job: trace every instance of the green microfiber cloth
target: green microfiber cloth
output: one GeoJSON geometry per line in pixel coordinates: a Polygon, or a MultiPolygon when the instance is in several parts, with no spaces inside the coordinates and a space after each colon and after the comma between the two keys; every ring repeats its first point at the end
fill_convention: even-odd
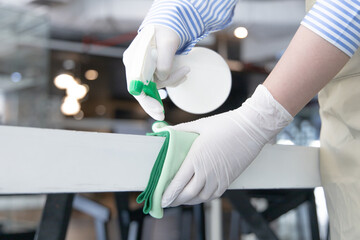
{"type": "Polygon", "coordinates": [[[147,187],[137,198],[138,203],[145,201],[143,211],[146,215],[148,213],[155,218],[163,218],[163,211],[161,204],[162,195],[169,184],[176,174],[190,149],[192,144],[198,135],[194,133],[178,131],[168,128],[168,124],[165,122],[155,122],[152,127],[154,132],[147,135],[166,137],[164,143],[158,155],[151,172],[147,187]]]}

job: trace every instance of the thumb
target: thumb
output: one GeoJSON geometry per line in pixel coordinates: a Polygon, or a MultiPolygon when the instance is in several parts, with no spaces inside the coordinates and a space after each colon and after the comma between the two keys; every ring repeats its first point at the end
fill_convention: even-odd
{"type": "Polygon", "coordinates": [[[183,190],[191,179],[193,178],[195,172],[194,169],[191,159],[186,158],[182,164],[179,170],[176,174],[175,176],[166,189],[162,197],[162,207],[166,207],[170,206],[183,190]]]}
{"type": "Polygon", "coordinates": [[[157,85],[157,87],[158,89],[166,87],[175,87],[182,83],[186,80],[186,75],[190,72],[190,68],[187,66],[183,66],[174,72],[170,74],[166,80],[162,80],[155,78],[154,82],[155,81],[157,85]]]}

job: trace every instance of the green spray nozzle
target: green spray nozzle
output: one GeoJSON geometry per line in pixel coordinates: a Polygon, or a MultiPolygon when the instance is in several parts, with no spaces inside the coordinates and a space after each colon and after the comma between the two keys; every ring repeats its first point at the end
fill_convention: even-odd
{"type": "Polygon", "coordinates": [[[146,85],[141,81],[139,80],[132,80],[130,83],[129,89],[129,93],[135,96],[136,96],[140,95],[143,90],[145,94],[155,99],[163,106],[162,100],[161,99],[155,82],[151,81],[146,85]]]}
{"type": "Polygon", "coordinates": [[[143,89],[144,85],[145,84],[141,81],[137,80],[132,80],[130,83],[129,89],[129,93],[135,96],[136,96],[140,95],[143,89]]]}

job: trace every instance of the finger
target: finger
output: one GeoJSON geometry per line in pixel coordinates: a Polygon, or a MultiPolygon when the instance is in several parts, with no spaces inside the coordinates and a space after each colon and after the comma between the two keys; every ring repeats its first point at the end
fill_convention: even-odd
{"type": "Polygon", "coordinates": [[[186,188],[189,188],[183,190],[183,197],[180,193],[177,200],[175,200],[173,204],[188,204],[192,205],[204,202],[211,198],[218,189],[219,183],[219,173],[218,173],[215,165],[213,165],[211,161],[205,161],[209,159],[204,148],[206,145],[202,136],[199,136],[194,142],[186,158],[192,159],[194,165],[195,173],[194,182],[198,177],[197,183],[193,183],[195,187],[191,187],[190,182],[186,188]],[[188,191],[189,193],[185,192],[188,191]],[[192,195],[189,194],[192,193],[192,195]]]}
{"type": "Polygon", "coordinates": [[[152,126],[152,131],[155,132],[159,132],[164,131],[166,127],[169,127],[168,123],[163,121],[159,121],[155,122],[152,126]]]}
{"type": "Polygon", "coordinates": [[[207,176],[205,185],[198,195],[184,203],[184,204],[189,205],[193,205],[205,202],[210,200],[214,197],[218,186],[217,179],[215,176],[207,176]]]}
{"type": "Polygon", "coordinates": [[[159,88],[170,87],[175,87],[177,86],[186,80],[186,75],[190,72],[190,68],[188,66],[184,66],[174,71],[176,72],[171,73],[167,79],[165,80],[161,80],[156,78],[155,81],[157,83],[157,87],[159,88]]]}
{"type": "Polygon", "coordinates": [[[175,176],[166,189],[162,197],[162,207],[168,207],[180,193],[192,178],[194,174],[194,168],[191,159],[186,158],[182,164],[179,170],[175,176]]]}
{"type": "Polygon", "coordinates": [[[205,183],[205,175],[200,171],[201,172],[196,172],[192,179],[191,180],[169,206],[174,207],[184,204],[185,204],[192,199],[196,198],[200,192],[203,188],[205,183]]]}
{"type": "MultiPolygon", "coordinates": [[[[171,201],[170,206],[176,206],[188,201],[195,197],[202,189],[205,184],[206,175],[205,177],[204,165],[199,166],[199,161],[201,165],[201,163],[199,154],[203,153],[200,148],[202,146],[201,139],[197,138],[192,145],[188,154],[183,163],[184,166],[191,165],[194,173],[191,179],[187,179],[186,185],[183,181],[182,187],[177,189],[176,194],[172,196],[171,201]]],[[[185,171],[187,170],[181,166],[180,170],[185,171]]],[[[183,179],[179,179],[180,182],[183,179]]]]}
{"type": "Polygon", "coordinates": [[[149,96],[147,96],[143,91],[140,95],[136,96],[134,96],[144,110],[148,115],[154,119],[159,121],[163,121],[165,117],[164,113],[164,109],[160,102],[153,98],[149,96]]]}
{"type": "Polygon", "coordinates": [[[156,41],[158,57],[157,62],[157,68],[155,73],[159,80],[165,80],[168,78],[173,64],[173,60],[178,47],[180,43],[180,39],[177,35],[174,31],[168,28],[161,26],[156,26],[156,41]],[[169,34],[174,34],[177,36],[173,37],[169,37],[169,34]]]}

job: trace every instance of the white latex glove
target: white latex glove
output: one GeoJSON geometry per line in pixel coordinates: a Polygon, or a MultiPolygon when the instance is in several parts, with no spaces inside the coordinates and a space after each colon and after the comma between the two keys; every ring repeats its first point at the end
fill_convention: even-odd
{"type": "MultiPolygon", "coordinates": [[[[123,55],[123,60],[126,70],[126,75],[129,92],[133,94],[144,110],[153,118],[157,120],[164,120],[164,109],[160,98],[148,95],[142,90],[135,94],[130,89],[130,85],[133,80],[139,80],[147,85],[151,82],[155,82],[158,89],[169,86],[175,87],[186,79],[186,74],[191,70],[185,66],[171,72],[174,57],[180,43],[180,39],[175,31],[163,26],[157,25],[147,25],[138,34],[123,55]]],[[[156,88],[155,89],[156,94],[158,94],[156,88]]]]}
{"type": "Polygon", "coordinates": [[[199,137],[194,142],[187,156],[178,172],[163,194],[162,203],[162,207],[173,206],[177,206],[181,204],[196,204],[220,197],[234,180],[244,171],[255,158],[265,144],[279,133],[281,129],[290,123],[293,118],[272,96],[268,90],[263,85],[259,85],[253,95],[238,109],[217,115],[187,123],[177,125],[172,128],[178,130],[198,133],[199,137]]]}

